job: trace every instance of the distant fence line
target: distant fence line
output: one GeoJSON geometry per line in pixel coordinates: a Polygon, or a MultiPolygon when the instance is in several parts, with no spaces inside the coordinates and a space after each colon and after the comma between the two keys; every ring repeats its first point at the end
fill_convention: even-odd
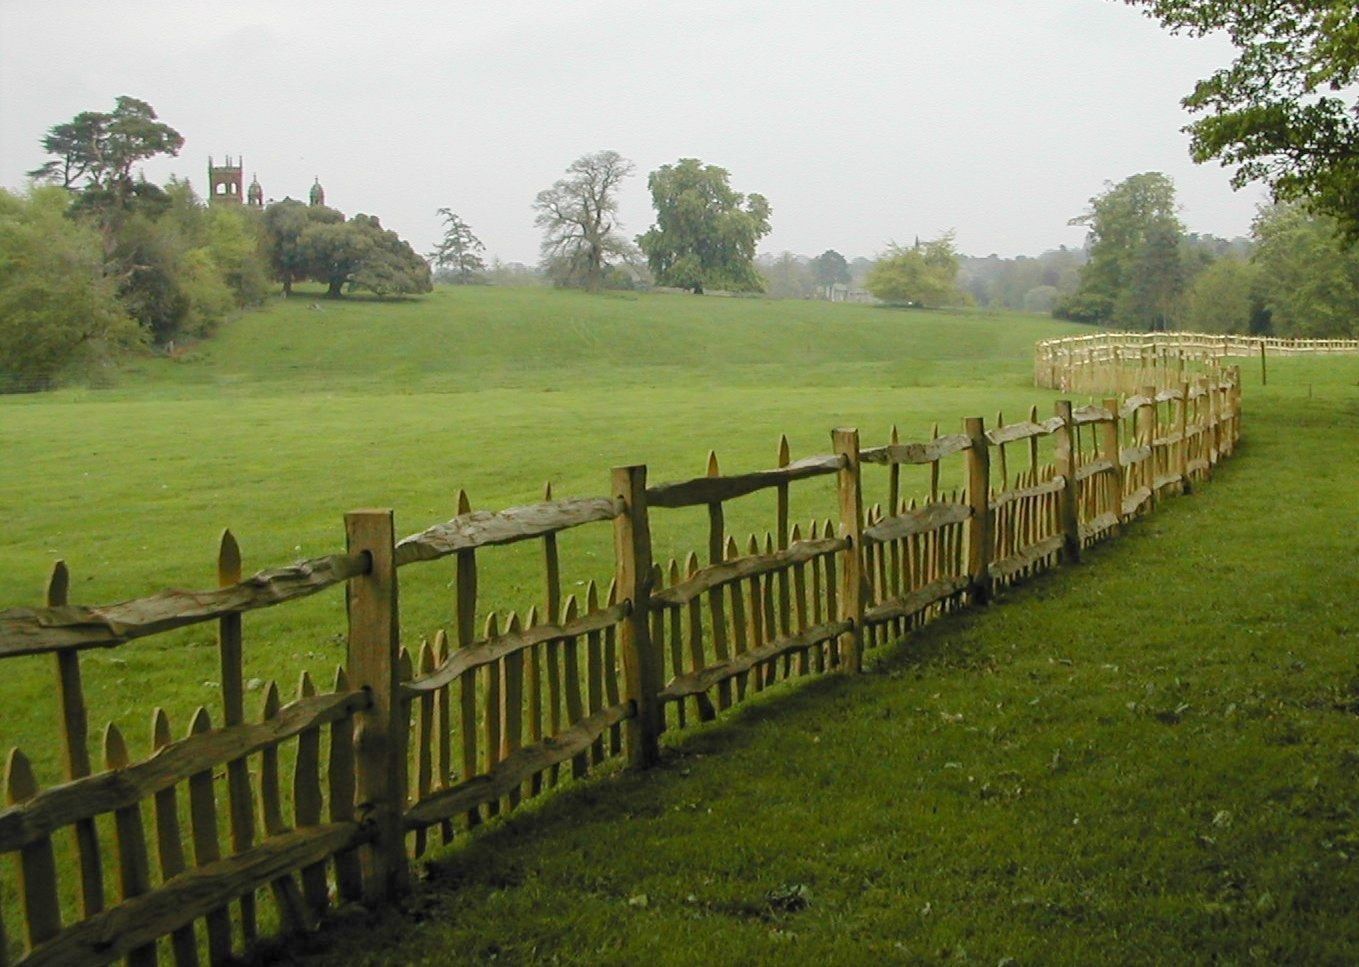
{"type": "Polygon", "coordinates": [[[1188,376],[1220,369],[1222,360],[1233,357],[1298,356],[1336,354],[1359,354],[1359,339],[1289,339],[1229,334],[1221,335],[1194,333],[1167,332],[1159,333],[1102,333],[1038,341],[1034,354],[1034,384],[1066,392],[1091,393],[1113,392],[1132,394],[1151,384],[1159,390],[1176,387],[1188,376]]]}
{"type": "Polygon", "coordinates": [[[412,857],[565,782],[580,779],[611,756],[643,768],[657,761],[661,733],[713,718],[783,679],[861,669],[864,652],[1033,574],[1070,562],[1170,495],[1188,490],[1234,450],[1240,433],[1238,370],[1080,407],[1059,400],[1052,414],[986,428],[981,417],[966,418],[959,433],[865,447],[856,429],[833,430],[831,453],[793,460],[783,439],[774,469],[725,475],[711,453],[705,475],[673,483],[651,484],[645,465],[614,468],[605,493],[492,512],[474,511],[462,494],[456,517],[398,541],[390,509],[345,514],[345,550],[243,578],[237,543],[225,533],[218,555],[219,588],[170,592],[101,607],[71,604],[67,566],[54,566],[43,606],[0,610],[0,658],[51,653],[65,762],[63,783],[39,782],[22,751],[10,752],[5,778],[8,807],[0,812],[0,851],[14,857],[23,936],[0,946],[0,959],[26,964],[102,964],[125,956],[133,964],[224,962],[258,941],[265,903],[283,932],[312,930],[334,901],[384,902],[407,888],[412,857]],[[175,739],[163,712],[153,720],[154,755],[134,763],[116,726],[103,731],[100,762],[91,762],[80,654],[204,622],[215,624],[221,667],[220,708],[196,711],[186,738],[175,739]],[[242,675],[243,613],[343,587],[332,600],[347,613],[347,661],[321,689],[304,674],[295,699],[285,704],[275,684],[265,686],[262,718],[246,719],[242,675]],[[480,599],[477,580],[496,546],[526,541],[541,545],[543,608],[501,618],[480,599]],[[409,652],[401,643],[398,592],[402,568],[450,565],[455,602],[447,629],[409,652]],[[614,581],[564,598],[558,542],[567,532],[602,524],[612,529],[614,581]],[[707,511],[708,540],[681,560],[653,560],[651,525],[654,515],[685,506],[707,511]],[[774,529],[741,542],[725,528],[724,506],[745,496],[774,491],[774,529]],[[835,478],[836,506],[804,527],[789,520],[790,487],[818,476],[835,478]],[[955,492],[940,487],[941,463],[964,461],[968,486],[955,492]],[[912,498],[902,493],[902,467],[927,470],[930,486],[912,498]],[[78,909],[62,908],[59,879],[77,884],[78,909]],[[866,468],[883,488],[882,502],[865,503],[866,468]],[[295,761],[288,776],[279,764],[286,743],[295,761]]]}

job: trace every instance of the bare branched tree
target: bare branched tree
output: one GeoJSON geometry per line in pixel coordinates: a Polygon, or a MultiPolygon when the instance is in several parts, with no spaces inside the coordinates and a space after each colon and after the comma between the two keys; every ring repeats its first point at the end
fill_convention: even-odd
{"type": "Polygon", "coordinates": [[[636,250],[621,232],[617,220],[617,189],[621,181],[633,172],[635,165],[614,151],[608,150],[583,156],[567,167],[566,176],[538,194],[533,205],[536,212],[535,224],[543,229],[542,255],[550,274],[559,281],[596,291],[603,287],[610,258],[632,260],[636,250]]]}

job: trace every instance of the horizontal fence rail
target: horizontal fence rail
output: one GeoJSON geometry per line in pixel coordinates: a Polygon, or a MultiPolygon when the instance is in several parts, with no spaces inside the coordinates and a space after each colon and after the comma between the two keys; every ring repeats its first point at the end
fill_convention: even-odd
{"type": "MultiPolygon", "coordinates": [[[[391,510],[347,513],[344,551],[243,577],[240,549],[229,531],[219,541],[217,587],[173,591],[101,607],[70,604],[71,573],[58,561],[41,606],[0,609],[0,658],[53,654],[63,774],[40,782],[27,755],[15,748],[7,758],[0,850],[14,861],[3,895],[21,935],[0,941],[0,964],[222,963],[253,950],[264,933],[312,931],[336,902],[382,903],[408,886],[412,859],[564,783],[582,779],[613,758],[641,768],[656,761],[661,733],[710,719],[787,679],[861,669],[865,652],[902,639],[913,629],[1081,554],[1173,494],[1188,491],[1234,450],[1240,435],[1240,371],[1216,365],[1173,383],[1165,372],[1118,395],[1125,373],[1088,406],[1059,401],[1046,419],[1034,407],[1019,420],[968,418],[956,433],[863,447],[856,429],[834,430],[829,453],[793,460],[783,438],[773,469],[724,475],[713,452],[701,477],[649,485],[645,466],[616,468],[602,496],[543,501],[498,512],[476,511],[461,492],[454,517],[397,541],[391,510]],[[80,654],[207,622],[217,630],[219,711],[198,708],[177,739],[166,712],[153,711],[150,756],[134,760],[118,727],[106,727],[93,762],[80,654]],[[303,673],[290,703],[273,682],[262,684],[262,710],[246,716],[243,615],[344,586],[346,657],[326,692],[303,673]],[[499,547],[526,541],[539,558],[544,579],[539,603],[519,614],[488,609],[479,587],[499,547]],[[398,587],[413,564],[445,570],[452,599],[446,628],[403,647],[398,587]],[[566,596],[559,542],[580,533],[611,545],[613,578],[566,596]],[[652,520],[681,507],[706,515],[706,547],[673,558],[654,558],[652,520]],[[729,533],[728,504],[760,493],[775,500],[773,527],[757,535],[729,533]],[[835,505],[809,521],[791,520],[792,487],[833,480],[835,505]],[[919,493],[903,494],[903,466],[921,481],[919,493]]],[[[1074,352],[1040,343],[1042,359],[1075,360],[1074,352]]]]}

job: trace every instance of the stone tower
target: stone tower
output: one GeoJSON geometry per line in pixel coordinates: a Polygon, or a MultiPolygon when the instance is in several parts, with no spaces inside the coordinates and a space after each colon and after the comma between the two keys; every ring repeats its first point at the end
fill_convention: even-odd
{"type": "Polygon", "coordinates": [[[209,204],[239,205],[243,202],[242,173],[241,159],[238,157],[233,165],[233,159],[228,154],[222,166],[214,165],[210,156],[208,164],[209,204]]]}
{"type": "Polygon", "coordinates": [[[325,197],[324,190],[319,182],[319,177],[314,179],[314,183],[310,190],[309,202],[311,206],[324,206],[325,202],[325,197]]]}
{"type": "Polygon", "coordinates": [[[247,198],[247,204],[251,207],[258,208],[262,208],[264,204],[264,199],[262,187],[258,181],[257,175],[252,175],[252,181],[248,189],[247,198]]]}

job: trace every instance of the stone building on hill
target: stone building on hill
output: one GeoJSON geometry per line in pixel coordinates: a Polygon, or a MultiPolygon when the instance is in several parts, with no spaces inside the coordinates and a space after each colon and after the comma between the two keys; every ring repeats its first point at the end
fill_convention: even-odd
{"type": "MultiPolygon", "coordinates": [[[[265,204],[263,188],[254,173],[249,188],[243,191],[243,163],[241,158],[227,155],[221,165],[215,164],[211,156],[208,160],[208,201],[210,205],[244,205],[262,209],[265,204]]],[[[317,177],[309,193],[309,203],[314,206],[325,206],[324,190],[317,177]]]]}

